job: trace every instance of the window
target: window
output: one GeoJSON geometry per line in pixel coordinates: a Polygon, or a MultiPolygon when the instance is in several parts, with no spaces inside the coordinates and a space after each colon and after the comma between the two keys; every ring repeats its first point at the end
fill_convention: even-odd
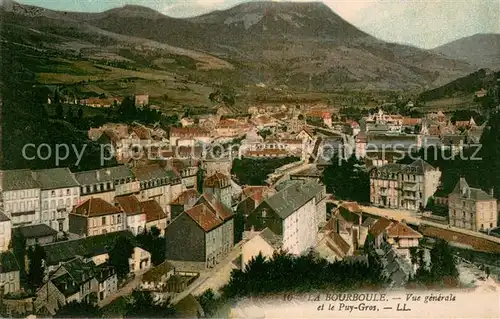
{"type": "Polygon", "coordinates": [[[51,191],[51,197],[55,197],[56,194],[55,191],[51,191]]]}
{"type": "Polygon", "coordinates": [[[104,228],[102,231],[102,234],[106,234],[107,232],[106,228],[105,230],[104,228]]]}
{"type": "Polygon", "coordinates": [[[106,217],[102,217],[101,219],[101,223],[102,225],[106,225],[106,217]]]}
{"type": "Polygon", "coordinates": [[[63,230],[63,225],[64,227],[63,222],[64,221],[59,221],[59,223],[58,228],[61,233],[63,230]]]}

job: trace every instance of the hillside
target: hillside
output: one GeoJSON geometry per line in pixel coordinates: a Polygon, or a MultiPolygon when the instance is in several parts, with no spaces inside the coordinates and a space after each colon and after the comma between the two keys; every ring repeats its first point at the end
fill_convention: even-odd
{"type": "Polygon", "coordinates": [[[474,92],[475,92],[481,89],[491,90],[495,90],[497,86],[497,79],[500,79],[500,72],[495,73],[490,70],[481,69],[476,72],[470,74],[466,76],[455,80],[447,84],[437,88],[423,92],[418,96],[418,101],[423,102],[434,101],[434,100],[455,98],[467,98],[472,102],[474,98],[474,92]]]}
{"type": "Polygon", "coordinates": [[[454,59],[461,59],[472,65],[483,68],[489,68],[495,70],[500,70],[500,34],[477,34],[472,36],[460,39],[435,48],[433,51],[450,57],[454,59]]]}
{"type": "Polygon", "coordinates": [[[2,29],[2,39],[19,43],[24,48],[30,47],[53,52],[45,70],[36,70],[42,83],[77,83],[90,80],[92,85],[85,84],[84,90],[105,93],[121,94],[139,90],[152,91],[152,95],[173,97],[177,104],[201,105],[207,93],[216,85],[240,88],[262,82],[270,86],[286,85],[294,90],[328,91],[341,88],[398,89],[435,87],[475,71],[467,63],[417,48],[383,42],[359,30],[341,18],[325,5],[321,3],[252,2],[239,5],[233,8],[187,19],[171,18],[150,9],[137,6],[127,6],[99,13],[60,12],[16,4],[12,12],[2,14],[3,23],[10,27],[2,29]],[[125,77],[136,79],[134,85],[118,80],[125,77]],[[106,83],[95,83],[101,76],[106,83]],[[160,86],[154,81],[162,81],[160,86]]]}

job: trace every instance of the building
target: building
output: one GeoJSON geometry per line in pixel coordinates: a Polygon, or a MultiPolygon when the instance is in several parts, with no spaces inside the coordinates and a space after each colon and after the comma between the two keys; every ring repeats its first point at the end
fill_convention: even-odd
{"type": "Polygon", "coordinates": [[[449,223],[451,226],[468,229],[474,231],[487,231],[497,227],[498,220],[497,201],[493,196],[493,189],[489,194],[478,188],[470,187],[464,178],[461,178],[448,198],[449,216],[449,223]]]}
{"type": "Polygon", "coordinates": [[[0,285],[4,290],[4,294],[15,293],[19,292],[21,287],[20,284],[20,268],[15,257],[13,253],[8,251],[0,253],[0,285]]]}
{"type": "Polygon", "coordinates": [[[128,195],[124,196],[116,196],[115,201],[116,206],[120,207],[120,210],[124,212],[126,216],[126,226],[129,231],[135,236],[145,231],[146,225],[146,214],[142,210],[140,203],[136,197],[132,195],[128,195]]]}
{"type": "Polygon", "coordinates": [[[56,241],[58,232],[45,224],[37,224],[39,225],[34,225],[19,227],[14,229],[14,232],[20,233],[26,241],[26,246],[28,247],[38,245],[43,245],[55,242],[56,241]]]}
{"type": "Polygon", "coordinates": [[[195,188],[191,188],[186,190],[179,194],[179,196],[173,200],[170,204],[170,209],[171,219],[174,219],[183,212],[191,208],[196,202],[200,196],[199,192],[195,188]]]}
{"type": "Polygon", "coordinates": [[[12,221],[12,227],[37,224],[40,222],[40,186],[33,176],[31,171],[26,168],[21,170],[10,170],[0,171],[0,206],[3,206],[3,213],[12,221]]]}
{"type": "Polygon", "coordinates": [[[114,232],[71,240],[58,242],[42,246],[45,253],[45,259],[46,271],[51,272],[57,269],[60,264],[71,260],[76,257],[80,257],[87,261],[92,261],[98,266],[105,264],[109,257],[108,254],[113,247],[117,239],[121,237],[127,238],[134,247],[133,255],[129,258],[130,272],[139,272],[149,269],[151,265],[151,257],[150,253],[140,247],[132,233],[128,231],[114,232]]]}
{"type": "Polygon", "coordinates": [[[180,176],[182,183],[185,188],[191,188],[196,187],[197,183],[198,161],[191,159],[178,159],[174,158],[167,161],[167,167],[177,173],[178,176],[180,176]]]}
{"type": "Polygon", "coordinates": [[[146,216],[146,228],[149,232],[152,227],[156,227],[160,232],[160,236],[163,236],[167,226],[170,222],[170,218],[169,214],[165,213],[159,204],[154,200],[149,200],[140,203],[143,212],[146,216]]]}
{"type": "Polygon", "coordinates": [[[211,194],[227,207],[232,207],[232,193],[233,195],[232,189],[231,180],[229,176],[224,175],[220,173],[215,173],[204,180],[203,191],[208,194],[211,194]]]}
{"type": "Polygon", "coordinates": [[[33,171],[33,175],[40,186],[41,190],[41,222],[53,228],[61,234],[69,230],[69,224],[68,213],[78,204],[80,197],[80,185],[68,168],[54,168],[50,169],[33,171]]]}
{"type": "Polygon", "coordinates": [[[0,252],[3,252],[9,250],[9,246],[11,241],[12,228],[12,224],[10,219],[4,214],[0,211],[0,252]]]}
{"type": "Polygon", "coordinates": [[[137,94],[133,97],[135,97],[135,106],[138,107],[147,106],[149,103],[149,95],[147,94],[137,94]]]}
{"type": "Polygon", "coordinates": [[[102,264],[96,268],[96,272],[95,277],[97,281],[97,294],[98,302],[101,302],[114,293],[118,290],[118,278],[116,272],[114,268],[105,264],[102,264]]]}
{"type": "Polygon", "coordinates": [[[233,214],[231,210],[223,204],[215,199],[212,195],[204,194],[196,203],[193,207],[182,213],[172,221],[165,231],[166,249],[166,260],[183,261],[204,262],[207,267],[213,267],[226,257],[234,245],[234,233],[233,214]]]}
{"type": "Polygon", "coordinates": [[[173,128],[170,129],[170,145],[175,146],[190,146],[192,147],[198,144],[211,143],[211,136],[210,131],[202,128],[194,127],[173,128]]]}
{"type": "Polygon", "coordinates": [[[384,244],[388,244],[401,256],[408,259],[410,258],[410,248],[419,247],[419,240],[423,238],[423,235],[414,230],[403,222],[401,222],[384,218],[379,218],[369,230],[369,233],[372,237],[375,248],[381,248],[384,244]]]}
{"type": "Polygon", "coordinates": [[[255,257],[260,254],[264,257],[270,259],[276,251],[280,250],[282,246],[282,237],[275,234],[268,228],[266,228],[257,234],[255,234],[242,245],[241,258],[241,269],[245,269],[246,265],[255,257]]]}
{"type": "Polygon", "coordinates": [[[407,165],[401,164],[389,164],[375,168],[370,171],[370,200],[373,205],[390,208],[410,210],[416,211],[424,208],[437,189],[441,175],[439,169],[434,167],[422,160],[419,159],[407,165]]]}
{"type": "Polygon", "coordinates": [[[100,198],[90,198],[76,207],[74,209],[69,215],[69,232],[75,234],[82,236],[92,236],[125,230],[127,225],[127,215],[119,208],[100,198]]]}
{"type": "Polygon", "coordinates": [[[140,195],[137,196],[140,201],[156,200],[162,209],[167,210],[168,205],[172,200],[171,184],[174,183],[177,178],[176,174],[172,171],[162,167],[158,164],[152,164],[133,168],[132,170],[136,178],[140,183],[140,195]]]}
{"type": "Polygon", "coordinates": [[[149,270],[142,276],[141,289],[149,291],[165,291],[167,284],[168,280],[175,275],[175,268],[172,264],[167,261],[165,261],[157,266],[149,270]]]}
{"type": "Polygon", "coordinates": [[[110,203],[113,202],[115,196],[119,196],[131,194],[138,194],[140,191],[140,182],[136,180],[132,171],[127,167],[123,165],[118,166],[95,170],[80,172],[74,174],[76,179],[80,185],[80,203],[92,198],[99,198],[110,203]]]}
{"type": "Polygon", "coordinates": [[[313,181],[304,183],[295,183],[281,190],[272,196],[265,199],[247,218],[246,230],[262,230],[267,227],[277,235],[282,236],[283,240],[283,248],[294,254],[301,254],[316,244],[316,234],[318,230],[316,198],[324,191],[324,187],[316,182],[313,181]]]}

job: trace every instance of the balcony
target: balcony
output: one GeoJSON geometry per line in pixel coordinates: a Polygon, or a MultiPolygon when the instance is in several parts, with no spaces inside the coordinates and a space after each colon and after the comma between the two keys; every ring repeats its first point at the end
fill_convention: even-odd
{"type": "Polygon", "coordinates": [[[406,191],[417,191],[417,185],[416,183],[408,182],[404,182],[403,187],[402,189],[406,191]]]}
{"type": "Polygon", "coordinates": [[[115,190],[116,196],[118,196],[130,194],[140,192],[140,182],[138,181],[134,181],[136,182],[131,182],[123,184],[120,184],[115,186],[115,190]]]}

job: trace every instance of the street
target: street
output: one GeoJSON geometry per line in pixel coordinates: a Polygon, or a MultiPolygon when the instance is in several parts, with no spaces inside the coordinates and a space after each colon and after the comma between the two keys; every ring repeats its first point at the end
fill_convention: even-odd
{"type": "Polygon", "coordinates": [[[99,304],[100,309],[101,308],[109,304],[115,300],[120,297],[126,296],[131,294],[135,288],[136,288],[140,285],[143,274],[147,271],[143,271],[139,273],[136,273],[134,279],[127,283],[126,285],[119,289],[114,293],[110,295],[102,301],[99,304]]]}

